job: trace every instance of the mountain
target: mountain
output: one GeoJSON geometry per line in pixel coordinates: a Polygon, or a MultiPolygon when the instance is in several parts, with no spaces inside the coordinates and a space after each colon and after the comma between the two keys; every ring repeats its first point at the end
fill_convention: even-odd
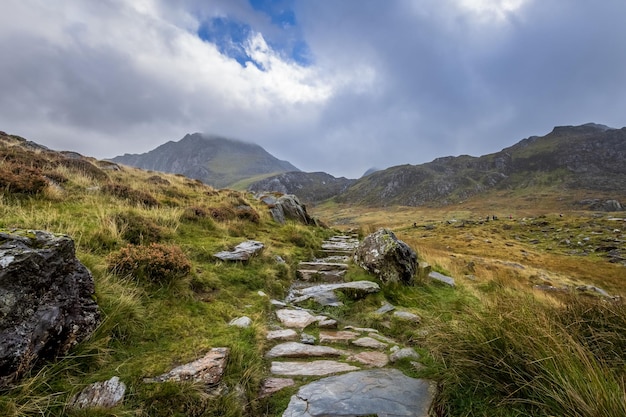
{"type": "Polygon", "coordinates": [[[626,196],[626,128],[612,129],[602,125],[590,123],[580,126],[565,126],[555,127],[552,132],[542,137],[533,136],[493,154],[476,157],[466,155],[442,157],[421,165],[403,165],[376,172],[360,179],[344,192],[336,197],[337,201],[343,203],[383,206],[395,205],[418,206],[432,203],[447,204],[458,202],[478,194],[493,190],[531,188],[541,189],[556,187],[562,190],[591,190],[598,193],[614,193],[619,196],[626,196]]]}
{"type": "Polygon", "coordinates": [[[271,191],[297,195],[300,199],[307,203],[323,201],[345,192],[348,187],[357,181],[343,177],[337,178],[324,172],[315,172],[311,173],[301,172],[288,172],[266,178],[251,184],[247,189],[251,191],[271,191]]]}
{"type": "Polygon", "coordinates": [[[223,188],[243,179],[265,174],[270,174],[300,170],[288,162],[277,159],[258,145],[225,138],[194,133],[188,134],[178,142],[170,141],[146,153],[140,154],[127,154],[110,159],[115,162],[144,169],[179,174],[202,181],[205,183],[219,188],[223,188]]]}

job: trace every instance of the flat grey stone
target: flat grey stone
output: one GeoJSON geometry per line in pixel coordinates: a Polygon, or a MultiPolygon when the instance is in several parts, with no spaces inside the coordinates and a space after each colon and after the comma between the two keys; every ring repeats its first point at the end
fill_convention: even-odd
{"type": "Polygon", "coordinates": [[[153,378],[144,378],[145,383],[172,381],[175,382],[189,381],[194,382],[200,382],[209,385],[217,384],[221,379],[224,372],[229,352],[229,348],[213,348],[203,357],[195,361],[179,366],[164,374],[153,378]]]}
{"type": "Polygon", "coordinates": [[[356,281],[352,282],[329,284],[324,284],[298,289],[293,289],[288,296],[286,300],[288,302],[297,303],[305,301],[312,298],[314,299],[322,294],[333,292],[339,290],[349,290],[357,293],[362,296],[380,291],[380,287],[377,283],[370,281],[356,281]]]}
{"type": "Polygon", "coordinates": [[[327,331],[323,331],[319,333],[320,343],[336,343],[338,342],[343,343],[347,343],[352,340],[357,338],[360,334],[356,332],[348,331],[337,331],[331,332],[327,331]]]}
{"type": "Polygon", "coordinates": [[[369,348],[376,349],[383,349],[387,348],[387,344],[373,338],[369,337],[363,337],[352,341],[352,344],[356,345],[356,346],[369,348]]]}
{"type": "Polygon", "coordinates": [[[370,415],[376,415],[380,417],[427,417],[432,400],[432,394],[429,383],[424,380],[411,378],[406,376],[396,369],[375,369],[371,370],[352,372],[342,375],[327,377],[313,382],[300,388],[297,394],[292,397],[287,409],[283,412],[283,417],[352,417],[370,415]]]}
{"type": "Polygon", "coordinates": [[[126,385],[117,378],[119,377],[115,376],[106,381],[93,383],[86,387],[70,401],[70,407],[81,409],[97,407],[107,408],[111,408],[116,406],[122,402],[126,391],[126,385]]]}
{"type": "Polygon", "coordinates": [[[389,357],[385,353],[374,351],[367,351],[365,352],[361,352],[349,357],[348,360],[353,361],[359,362],[367,366],[372,367],[377,367],[381,368],[385,366],[389,363],[389,357]]]}
{"type": "Polygon", "coordinates": [[[375,314],[379,314],[381,315],[391,311],[395,310],[395,307],[389,303],[387,302],[385,302],[379,309],[375,311],[375,314]]]}
{"type": "Polygon", "coordinates": [[[409,312],[403,311],[396,311],[393,313],[393,317],[403,320],[412,322],[416,323],[420,323],[421,322],[421,318],[417,315],[409,312]]]}
{"type": "Polygon", "coordinates": [[[323,376],[331,374],[359,370],[359,368],[355,366],[340,362],[328,360],[316,360],[318,361],[306,362],[272,362],[270,370],[271,373],[276,375],[297,376],[323,376]]]}
{"type": "Polygon", "coordinates": [[[232,326],[244,328],[250,327],[252,323],[252,321],[249,317],[245,316],[231,320],[229,323],[230,326],[232,326]]]}
{"type": "Polygon", "coordinates": [[[295,385],[294,379],[288,378],[266,378],[263,382],[260,390],[259,397],[263,398],[275,393],[287,387],[295,385]]]}
{"type": "Polygon", "coordinates": [[[285,341],[290,340],[294,340],[298,337],[297,332],[292,329],[285,329],[281,330],[267,331],[266,340],[281,340],[285,341]]]}
{"type": "Polygon", "coordinates": [[[455,282],[453,278],[442,274],[435,271],[431,271],[428,275],[429,278],[442,282],[453,287],[455,286],[455,282]]]}
{"type": "Polygon", "coordinates": [[[215,257],[224,261],[247,261],[259,253],[264,249],[264,244],[260,242],[251,240],[240,243],[236,246],[233,251],[224,251],[214,254],[214,258],[215,257]]]}
{"type": "Polygon", "coordinates": [[[395,362],[401,359],[409,358],[410,359],[420,359],[420,355],[412,348],[406,348],[400,349],[393,352],[390,356],[390,358],[391,362],[395,362]]]}
{"type": "Polygon", "coordinates": [[[347,354],[346,351],[333,348],[327,346],[311,345],[295,342],[286,342],[275,346],[266,353],[266,357],[270,358],[285,357],[294,357],[298,358],[313,357],[340,356],[347,354]]]}
{"type": "Polygon", "coordinates": [[[318,321],[317,318],[306,311],[302,310],[286,309],[281,309],[276,311],[276,315],[283,325],[287,327],[303,329],[314,322],[318,321]]]}
{"type": "Polygon", "coordinates": [[[300,262],[298,265],[298,269],[312,270],[321,271],[328,271],[347,270],[349,265],[343,263],[317,262],[300,262]]]}

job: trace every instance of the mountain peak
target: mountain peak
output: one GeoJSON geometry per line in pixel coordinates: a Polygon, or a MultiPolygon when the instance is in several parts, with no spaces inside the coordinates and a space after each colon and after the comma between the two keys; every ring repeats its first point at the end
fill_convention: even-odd
{"type": "Polygon", "coordinates": [[[170,141],[148,152],[141,154],[126,154],[111,159],[115,162],[144,169],[181,174],[199,180],[216,187],[227,187],[243,179],[255,176],[300,170],[286,161],[281,161],[270,154],[259,145],[228,138],[195,132],[187,134],[177,142],[170,141]]]}

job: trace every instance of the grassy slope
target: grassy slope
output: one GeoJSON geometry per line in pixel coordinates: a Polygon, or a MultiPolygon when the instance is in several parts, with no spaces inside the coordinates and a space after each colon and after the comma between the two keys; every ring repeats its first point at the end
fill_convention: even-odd
{"type": "MultiPolygon", "coordinates": [[[[35,415],[66,416],[279,416],[294,390],[289,389],[269,400],[257,399],[259,384],[270,365],[261,357],[265,346],[264,331],[273,324],[269,299],[258,294],[259,289],[271,297],[282,298],[294,275],[297,261],[311,258],[319,243],[333,231],[291,224],[280,226],[271,221],[265,207],[243,192],[213,189],[179,176],[159,175],[170,184],[154,179],[154,174],[129,168],[95,179],[82,171],[54,165],[37,168],[67,179],[62,187],[48,186],[33,196],[5,192],[0,200],[0,227],[43,229],[71,235],[77,242],[77,255],[94,273],[98,302],[106,319],[95,335],[57,363],[48,365],[26,378],[21,386],[0,396],[0,414],[8,416],[35,415]],[[192,273],[164,287],[107,273],[107,257],[137,239],[145,245],[151,240],[180,247],[193,264],[192,273]],[[212,347],[229,346],[232,351],[225,379],[228,391],[218,398],[209,398],[193,385],[145,384],[141,380],[198,357],[212,347]],[[117,375],[130,386],[126,402],[115,410],[79,412],[65,409],[64,403],[86,384],[117,375]],[[250,238],[262,241],[267,247],[263,255],[246,265],[217,262],[210,255],[250,238]],[[152,195],[160,205],[150,207],[136,202],[137,194],[118,197],[104,191],[110,182],[152,195]],[[247,330],[229,328],[227,322],[242,315],[250,316],[255,324],[247,330]],[[243,203],[251,206],[258,217],[236,211],[243,203]],[[285,265],[274,262],[276,254],[288,261],[285,265]]],[[[392,208],[380,210],[329,204],[317,207],[313,213],[342,227],[358,227],[363,234],[382,226],[391,228],[437,270],[457,278],[456,289],[423,281],[412,287],[386,287],[383,292],[358,301],[346,300],[346,307],[328,309],[327,313],[343,322],[375,328],[403,344],[415,347],[423,355],[419,369],[407,361],[397,365],[408,375],[432,378],[440,384],[435,411],[448,416],[513,416],[528,415],[625,416],[624,393],[626,337],[626,314],[622,304],[547,295],[530,291],[531,284],[547,281],[553,284],[582,282],[597,285],[615,294],[623,294],[622,269],[598,256],[571,256],[556,244],[564,233],[603,229],[607,220],[569,211],[559,218],[558,196],[521,195],[470,201],[443,209],[392,208]],[[423,318],[419,327],[372,313],[386,300],[423,318]],[[484,218],[485,214],[498,214],[502,221],[460,225],[446,220],[484,218]],[[548,225],[520,220],[531,216],[548,225]],[[476,280],[462,278],[471,273],[476,280]],[[542,243],[529,243],[539,237],[542,243]]],[[[347,279],[373,278],[353,265],[347,279]]]]}

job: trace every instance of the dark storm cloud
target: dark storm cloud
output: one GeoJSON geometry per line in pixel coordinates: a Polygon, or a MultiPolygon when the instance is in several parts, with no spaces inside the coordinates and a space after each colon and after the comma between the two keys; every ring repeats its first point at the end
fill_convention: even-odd
{"type": "MultiPolygon", "coordinates": [[[[626,26],[622,22],[626,9],[624,1],[585,2],[565,0],[425,0],[420,2],[340,1],[290,1],[274,2],[235,0],[182,0],[178,2],[107,0],[81,3],[61,1],[53,5],[40,0],[7,0],[0,18],[0,54],[11,59],[0,59],[0,128],[56,148],[70,149],[103,158],[126,152],[143,152],[197,130],[257,142],[275,155],[307,171],[323,170],[335,175],[360,176],[367,168],[426,162],[440,156],[464,154],[478,155],[495,152],[527,136],[548,133],[554,125],[596,122],[618,127],[626,126],[626,26]],[[208,36],[198,36],[217,18],[227,27],[243,25],[250,30],[250,37],[235,45],[239,63],[208,36]]],[[[229,34],[217,32],[210,35],[227,43],[229,34]]]]}

